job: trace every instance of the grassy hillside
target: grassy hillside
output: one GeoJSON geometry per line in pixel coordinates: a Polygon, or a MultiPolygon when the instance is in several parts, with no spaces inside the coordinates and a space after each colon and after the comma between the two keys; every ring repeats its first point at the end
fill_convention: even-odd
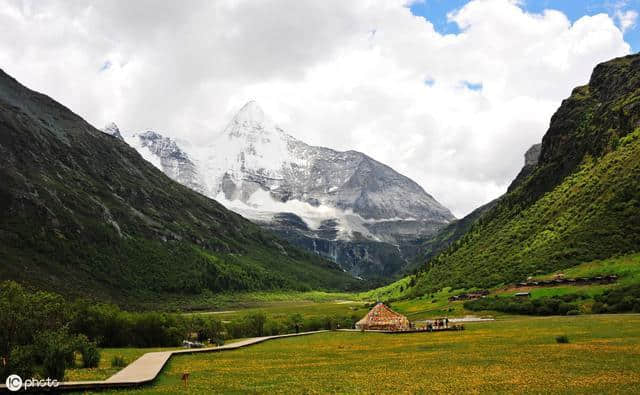
{"type": "Polygon", "coordinates": [[[66,108],[48,97],[29,90],[0,70],[0,246],[0,279],[11,279],[69,295],[80,295],[124,301],[147,299],[156,300],[170,294],[196,295],[202,292],[239,291],[273,289],[322,289],[343,290],[358,287],[360,282],[343,273],[336,265],[293,247],[213,201],[171,180],[123,142],[97,130],[66,108]]]}
{"type": "Polygon", "coordinates": [[[464,236],[435,258],[423,265],[413,282],[412,294],[422,294],[449,286],[454,289],[491,286],[521,280],[529,276],[566,268],[585,262],[638,251],[640,247],[640,55],[635,55],[613,60],[597,66],[588,85],[574,89],[552,118],[550,127],[543,139],[540,161],[533,171],[476,222],[464,236]]]}
{"type": "Polygon", "coordinates": [[[452,222],[440,230],[434,235],[419,243],[418,252],[417,254],[404,269],[405,273],[413,271],[420,267],[427,261],[436,256],[466,234],[470,230],[474,223],[480,219],[483,215],[497,205],[499,198],[498,198],[476,209],[465,217],[452,222]]]}

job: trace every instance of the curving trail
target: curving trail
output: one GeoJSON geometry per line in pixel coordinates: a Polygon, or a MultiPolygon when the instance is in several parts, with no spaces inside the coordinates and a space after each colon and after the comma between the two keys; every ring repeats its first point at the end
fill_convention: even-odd
{"type": "MultiPolygon", "coordinates": [[[[219,352],[237,349],[260,343],[269,340],[290,337],[309,335],[319,333],[327,332],[327,330],[315,331],[271,336],[257,337],[244,340],[217,347],[178,350],[158,352],[150,352],[145,354],[112,376],[105,380],[101,381],[85,381],[63,382],[56,388],[51,390],[60,391],[74,391],[95,390],[113,388],[133,387],[138,386],[152,382],[160,373],[167,362],[173,355],[186,354],[209,352],[219,352]]],[[[0,384],[0,392],[7,391],[6,385],[0,384]]],[[[44,388],[34,388],[33,392],[42,392],[44,388]]]]}

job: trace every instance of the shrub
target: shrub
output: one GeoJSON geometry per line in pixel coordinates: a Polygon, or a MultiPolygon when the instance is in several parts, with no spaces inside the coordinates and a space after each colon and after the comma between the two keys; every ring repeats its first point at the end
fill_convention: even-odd
{"type": "Polygon", "coordinates": [[[69,335],[65,327],[54,331],[46,331],[37,335],[35,339],[35,354],[38,360],[42,364],[44,376],[52,379],[63,380],[65,371],[68,366],[72,366],[75,356],[74,350],[75,348],[75,338],[69,335]]]}
{"type": "Polygon", "coordinates": [[[572,310],[579,310],[578,304],[565,302],[565,300],[575,300],[578,298],[565,296],[561,297],[548,297],[531,300],[513,297],[493,297],[467,301],[463,304],[465,309],[476,311],[491,310],[518,314],[541,315],[565,315],[572,310]]]}
{"type": "Polygon", "coordinates": [[[8,358],[8,363],[6,369],[0,377],[3,383],[6,379],[6,376],[10,374],[16,374],[24,378],[34,377],[35,355],[33,346],[19,346],[13,348],[8,358]]]}
{"type": "Polygon", "coordinates": [[[97,346],[95,342],[90,342],[85,335],[77,335],[76,346],[82,356],[84,368],[93,368],[98,367],[100,360],[100,353],[97,346]]]}
{"type": "Polygon", "coordinates": [[[209,317],[205,318],[200,317],[196,317],[193,323],[195,327],[194,330],[197,334],[199,341],[204,342],[208,340],[219,339],[223,338],[224,332],[224,326],[222,322],[218,319],[209,317]]]}
{"type": "Polygon", "coordinates": [[[299,313],[294,313],[289,317],[288,322],[289,330],[293,331],[297,330],[295,329],[297,328],[299,332],[301,330],[304,323],[304,319],[302,315],[299,313]]]}
{"type": "Polygon", "coordinates": [[[113,357],[111,361],[111,367],[123,367],[127,366],[127,363],[124,357],[120,355],[117,355],[113,357]]]}
{"type": "Polygon", "coordinates": [[[633,285],[606,290],[602,295],[596,296],[596,301],[592,308],[592,312],[597,313],[608,313],[629,312],[633,311],[638,312],[640,309],[640,284],[635,284],[633,285]]]}
{"type": "Polygon", "coordinates": [[[331,316],[325,316],[323,320],[324,320],[324,329],[331,330],[335,330],[337,327],[337,323],[335,318],[331,316]]]}
{"type": "Polygon", "coordinates": [[[573,309],[571,310],[569,310],[566,314],[566,315],[571,316],[578,315],[580,314],[579,310],[573,309]]]}
{"type": "Polygon", "coordinates": [[[565,344],[569,343],[569,339],[568,336],[564,335],[559,335],[561,336],[557,336],[555,339],[558,344],[565,344]]]}
{"type": "Polygon", "coordinates": [[[268,320],[265,325],[264,330],[265,335],[271,336],[274,335],[278,335],[286,333],[288,329],[285,323],[278,321],[272,320],[268,320]]]}
{"type": "Polygon", "coordinates": [[[592,306],[591,309],[592,313],[598,314],[600,313],[604,313],[606,312],[606,308],[603,303],[599,302],[595,302],[592,306]]]}
{"type": "Polygon", "coordinates": [[[265,314],[261,312],[254,312],[245,317],[245,318],[250,335],[255,336],[264,336],[264,326],[266,322],[267,318],[265,314]]]}
{"type": "Polygon", "coordinates": [[[44,375],[48,378],[59,380],[63,380],[64,378],[65,371],[67,367],[67,361],[62,353],[62,351],[58,349],[51,352],[46,355],[43,361],[43,371],[44,375]]]}

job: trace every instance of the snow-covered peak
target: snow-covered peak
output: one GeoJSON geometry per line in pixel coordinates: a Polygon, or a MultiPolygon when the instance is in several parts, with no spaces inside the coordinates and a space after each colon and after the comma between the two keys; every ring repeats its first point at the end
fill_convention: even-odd
{"type": "Polygon", "coordinates": [[[224,130],[223,134],[224,134],[230,137],[238,137],[257,134],[268,134],[272,132],[275,126],[272,120],[266,116],[263,110],[256,101],[253,100],[246,103],[238,112],[224,130]]]}
{"type": "Polygon", "coordinates": [[[265,115],[263,110],[258,103],[254,100],[250,100],[239,110],[235,117],[236,120],[241,121],[245,121],[252,122],[250,121],[261,122],[264,120],[265,115]]]}
{"type": "Polygon", "coordinates": [[[117,125],[113,122],[112,122],[108,124],[101,130],[105,133],[120,139],[124,140],[122,135],[117,125]]]}
{"type": "MultiPolygon", "coordinates": [[[[399,243],[429,234],[454,219],[453,215],[417,184],[388,167],[357,151],[339,152],[328,148],[311,146],[289,135],[269,119],[255,101],[250,101],[241,108],[222,132],[211,134],[208,143],[194,145],[181,143],[153,131],[123,134],[126,142],[133,147],[147,160],[175,180],[220,202],[229,208],[282,235],[286,239],[347,266],[355,273],[360,274],[372,266],[372,262],[384,266],[389,259],[393,262],[405,259],[399,243]],[[389,244],[383,247],[376,247],[368,242],[389,244]],[[362,240],[372,247],[363,247],[362,240]]],[[[118,129],[109,125],[104,129],[113,130],[118,129]]]]}

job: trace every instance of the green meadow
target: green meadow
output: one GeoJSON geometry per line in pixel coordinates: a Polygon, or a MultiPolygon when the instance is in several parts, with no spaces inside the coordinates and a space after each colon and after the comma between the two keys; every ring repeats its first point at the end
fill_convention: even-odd
{"type": "MultiPolygon", "coordinates": [[[[452,392],[542,392],[548,388],[552,392],[633,392],[630,380],[640,373],[640,315],[593,315],[538,317],[516,316],[503,312],[466,310],[462,301],[450,302],[449,297],[471,290],[453,290],[449,288],[412,298],[402,298],[410,279],[404,279],[386,287],[358,294],[313,292],[250,293],[217,296],[225,308],[217,311],[185,312],[185,316],[213,317],[227,323],[239,322],[251,315],[263,314],[269,323],[285,324],[297,314],[307,323],[345,318],[354,322],[366,314],[374,301],[383,300],[413,321],[436,317],[493,316],[497,321],[465,324],[467,330],[459,333],[392,335],[334,332],[301,338],[276,340],[238,351],[173,358],[155,384],[140,389],[142,393],[170,393],[182,388],[177,376],[185,371],[191,372],[190,393],[206,393],[208,388],[217,392],[309,392],[367,393],[390,391],[399,386],[410,393],[424,389],[452,392]],[[568,335],[570,344],[556,344],[555,336],[568,335]],[[570,379],[570,386],[564,391],[561,383],[564,376],[570,379]],[[380,377],[372,383],[367,376],[380,377]]],[[[533,300],[570,295],[582,295],[581,304],[589,306],[605,291],[640,283],[640,253],[598,261],[589,262],[561,272],[566,277],[589,277],[614,274],[619,276],[618,283],[599,285],[569,285],[527,288],[533,300]]],[[[128,364],[144,353],[171,348],[106,348],[101,350],[100,366],[90,369],[76,368],[67,370],[67,381],[105,379],[121,369],[110,365],[114,356],[122,356],[128,364]]],[[[490,289],[492,295],[507,297],[521,290],[509,284],[490,289]]],[[[535,278],[544,279],[553,277],[557,272],[535,278]]]]}
{"type": "Polygon", "coordinates": [[[355,315],[359,317],[365,315],[369,309],[364,301],[348,300],[316,301],[304,300],[291,300],[287,301],[265,302],[253,307],[243,308],[238,308],[230,310],[209,312],[189,313],[191,315],[198,315],[207,316],[212,315],[222,320],[229,320],[250,314],[260,312],[266,314],[268,318],[278,320],[287,318],[294,314],[300,314],[306,318],[314,318],[330,316],[350,316],[355,315]]]}
{"type": "Polygon", "coordinates": [[[466,331],[410,334],[391,334],[348,332],[331,332],[295,338],[275,340],[238,350],[219,353],[185,355],[172,358],[157,380],[149,386],[119,392],[148,394],[179,393],[187,389],[181,379],[183,372],[189,372],[188,393],[379,393],[383,392],[416,393],[424,392],[469,393],[639,393],[640,376],[640,315],[586,315],[573,317],[506,317],[493,322],[466,324],[466,331]],[[557,344],[556,336],[568,336],[569,344],[557,344]]]}
{"type": "MultiPolygon", "coordinates": [[[[126,365],[129,364],[144,354],[148,352],[164,351],[178,349],[169,347],[164,348],[160,347],[154,348],[132,348],[104,348],[100,350],[100,360],[98,366],[94,368],[73,368],[69,369],[65,372],[67,381],[105,380],[123,368],[111,366],[111,362],[114,357],[122,357],[126,365]]],[[[80,367],[81,357],[76,355],[76,365],[80,367]]]]}

